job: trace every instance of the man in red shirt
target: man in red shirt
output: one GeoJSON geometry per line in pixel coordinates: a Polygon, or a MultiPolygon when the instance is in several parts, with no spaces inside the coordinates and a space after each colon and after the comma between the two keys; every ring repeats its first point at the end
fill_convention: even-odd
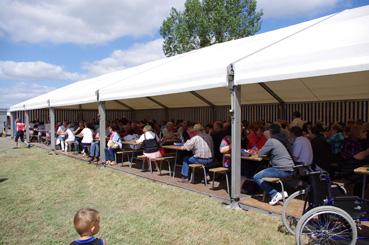
{"type": "Polygon", "coordinates": [[[16,148],[18,148],[18,139],[20,138],[22,142],[26,144],[29,149],[31,145],[27,142],[24,139],[24,134],[26,130],[26,125],[19,119],[17,119],[16,122],[16,135],[15,140],[16,144],[16,148]]]}

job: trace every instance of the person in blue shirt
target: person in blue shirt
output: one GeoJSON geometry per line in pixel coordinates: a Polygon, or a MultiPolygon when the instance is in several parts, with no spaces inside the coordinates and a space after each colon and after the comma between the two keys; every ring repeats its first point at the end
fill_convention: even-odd
{"type": "Polygon", "coordinates": [[[311,143],[309,139],[303,136],[303,132],[301,128],[296,126],[290,129],[291,137],[293,142],[292,147],[292,154],[294,158],[295,162],[303,163],[305,165],[311,165],[313,161],[313,151],[311,143]]]}
{"type": "Polygon", "coordinates": [[[76,230],[80,237],[79,239],[74,241],[69,244],[72,245],[77,245],[81,244],[86,245],[107,245],[107,241],[94,237],[100,230],[100,215],[98,211],[94,209],[90,208],[83,208],[78,210],[74,217],[74,226],[76,230]]]}

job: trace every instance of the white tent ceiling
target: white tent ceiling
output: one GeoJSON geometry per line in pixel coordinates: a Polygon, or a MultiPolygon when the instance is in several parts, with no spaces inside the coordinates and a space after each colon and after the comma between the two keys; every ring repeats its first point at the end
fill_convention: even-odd
{"type": "Polygon", "coordinates": [[[300,101],[334,100],[351,99],[369,99],[369,6],[364,6],[281,29],[249,37],[212,46],[173,57],[164,59],[94,78],[78,82],[13,106],[11,110],[35,109],[49,107],[47,101],[50,100],[50,106],[60,107],[97,102],[95,91],[99,90],[99,98],[103,101],[112,101],[107,104],[107,108],[112,107],[127,108],[122,104],[113,101],[117,100],[134,109],[155,109],[164,106],[169,108],[203,106],[209,105],[190,92],[195,91],[210,103],[216,105],[226,105],[230,103],[229,94],[227,90],[226,73],[228,64],[234,63],[235,71],[235,83],[243,85],[241,99],[243,104],[277,102],[274,98],[257,83],[263,82],[283,100],[287,102],[300,101]]]}

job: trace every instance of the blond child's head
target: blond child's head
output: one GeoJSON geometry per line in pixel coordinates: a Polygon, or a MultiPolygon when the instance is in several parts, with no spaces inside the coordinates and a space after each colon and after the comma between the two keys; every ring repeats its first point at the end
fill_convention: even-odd
{"type": "Polygon", "coordinates": [[[100,228],[99,224],[100,222],[100,215],[98,211],[94,209],[90,208],[83,208],[79,210],[78,210],[74,217],[74,226],[77,232],[81,237],[84,236],[92,236],[98,233],[100,228]]]}

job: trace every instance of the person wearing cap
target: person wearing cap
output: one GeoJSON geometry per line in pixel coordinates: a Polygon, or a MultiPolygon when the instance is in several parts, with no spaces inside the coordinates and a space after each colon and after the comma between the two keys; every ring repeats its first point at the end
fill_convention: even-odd
{"type": "Polygon", "coordinates": [[[142,143],[143,145],[143,153],[148,159],[158,158],[162,157],[160,151],[160,140],[156,133],[152,131],[154,130],[153,129],[151,125],[145,125],[143,129],[143,133],[140,137],[136,142],[138,143],[142,143]]]}
{"type": "Polygon", "coordinates": [[[202,164],[206,165],[212,163],[214,155],[213,150],[213,141],[210,135],[206,134],[202,125],[200,124],[194,124],[193,129],[197,134],[193,137],[185,142],[186,143],[182,146],[182,150],[193,151],[193,156],[184,158],[181,172],[182,176],[182,182],[188,181],[189,173],[189,165],[194,164],[202,164]]]}

